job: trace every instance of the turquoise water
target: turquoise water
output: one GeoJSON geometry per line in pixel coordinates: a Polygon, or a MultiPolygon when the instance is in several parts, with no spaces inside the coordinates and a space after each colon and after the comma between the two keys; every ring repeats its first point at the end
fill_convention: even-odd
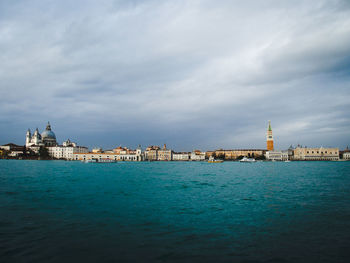
{"type": "Polygon", "coordinates": [[[28,161],[0,160],[0,262],[350,262],[350,162],[333,162],[247,163],[227,162],[219,164],[188,162],[155,162],[133,163],[91,164],[59,161],[28,161]]]}

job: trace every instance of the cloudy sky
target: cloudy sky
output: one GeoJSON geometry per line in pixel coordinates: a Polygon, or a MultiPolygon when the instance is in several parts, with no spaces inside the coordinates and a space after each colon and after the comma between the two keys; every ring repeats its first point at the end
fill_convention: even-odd
{"type": "Polygon", "coordinates": [[[49,119],[59,142],[69,138],[81,145],[111,148],[115,146],[160,145],[164,143],[176,150],[231,148],[265,148],[265,134],[268,120],[271,120],[277,148],[283,149],[292,144],[301,144],[309,146],[335,146],[343,148],[350,144],[350,0],[260,1],[158,0],[101,0],[59,0],[0,0],[0,144],[11,142],[24,145],[27,128],[43,130],[49,119]]]}

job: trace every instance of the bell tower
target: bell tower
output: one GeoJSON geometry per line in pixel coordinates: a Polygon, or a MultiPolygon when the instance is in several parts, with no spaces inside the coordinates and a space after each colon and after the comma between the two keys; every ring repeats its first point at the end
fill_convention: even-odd
{"type": "Polygon", "coordinates": [[[31,133],[30,129],[28,129],[26,135],[26,147],[29,147],[31,142],[32,136],[31,138],[31,133]]]}
{"type": "Polygon", "coordinates": [[[272,130],[271,125],[271,121],[269,121],[268,124],[267,134],[266,137],[267,147],[267,151],[273,151],[274,149],[274,144],[272,130]]]}

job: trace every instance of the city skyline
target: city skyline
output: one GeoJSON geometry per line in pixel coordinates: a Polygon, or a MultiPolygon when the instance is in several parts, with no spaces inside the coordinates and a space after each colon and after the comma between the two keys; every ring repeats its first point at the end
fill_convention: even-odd
{"type": "Polygon", "coordinates": [[[350,145],[350,88],[350,5],[348,1],[300,1],[293,3],[286,1],[265,1],[261,3],[222,1],[218,3],[207,1],[107,1],[68,1],[50,2],[37,0],[29,2],[3,0],[0,4],[0,44],[2,52],[0,62],[0,95],[3,99],[0,105],[0,145],[10,142],[23,145],[25,132],[28,128],[44,130],[47,120],[51,122],[59,142],[69,139],[90,148],[97,146],[107,149],[121,145],[130,147],[167,144],[171,149],[189,151],[198,148],[202,150],[225,148],[266,148],[265,141],[267,121],[271,119],[276,149],[286,149],[290,145],[331,146],[343,149],[350,145]]]}
{"type": "MultiPolygon", "coordinates": [[[[51,126],[50,122],[47,122],[45,130],[41,132],[39,128],[33,129],[28,128],[26,132],[25,141],[25,146],[30,148],[30,145],[38,146],[43,145],[50,146],[50,144],[54,145],[65,145],[65,143],[74,143],[76,146],[76,141],[71,142],[70,138],[66,138],[67,141],[61,141],[56,138],[56,134],[51,130],[51,126]],[[46,140],[53,140],[54,140],[50,143],[46,140]]],[[[250,147],[219,147],[208,149],[204,149],[204,151],[217,150],[224,149],[222,150],[239,149],[257,149],[271,151],[285,150],[291,147],[308,147],[307,145],[297,144],[290,144],[290,146],[285,148],[274,148],[274,135],[270,119],[268,122],[267,128],[265,131],[265,147],[258,147],[254,146],[250,147]]],[[[97,149],[99,148],[104,149],[111,150],[118,147],[126,147],[130,149],[130,145],[120,144],[113,145],[110,147],[104,147],[95,144],[94,146],[88,145],[80,145],[91,149],[97,149]]],[[[169,147],[176,152],[189,152],[200,149],[203,150],[201,147],[194,147],[191,149],[180,149],[176,147],[169,147]]],[[[150,144],[141,146],[141,144],[137,144],[138,147],[134,146],[135,143],[131,145],[131,148],[144,148],[155,145],[156,146],[160,146],[163,144],[150,144]]],[[[329,147],[329,145],[324,145],[311,145],[317,147],[329,147]]],[[[340,149],[348,149],[348,146],[344,147],[337,147],[340,149]]],[[[164,143],[162,147],[166,147],[166,143],[164,143]]]]}

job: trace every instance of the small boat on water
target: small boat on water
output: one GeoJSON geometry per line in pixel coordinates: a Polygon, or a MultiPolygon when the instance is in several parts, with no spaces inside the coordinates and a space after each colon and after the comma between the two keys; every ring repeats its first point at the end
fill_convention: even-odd
{"type": "Polygon", "coordinates": [[[252,163],[250,162],[255,162],[257,161],[253,158],[250,158],[244,157],[239,161],[241,162],[245,162],[252,163]]]}
{"type": "Polygon", "coordinates": [[[208,162],[209,163],[221,163],[224,161],[222,160],[218,160],[216,159],[212,156],[210,156],[208,162]]]}
{"type": "Polygon", "coordinates": [[[101,159],[97,161],[99,162],[97,163],[112,163],[117,162],[115,160],[111,159],[101,159]]]}
{"type": "Polygon", "coordinates": [[[83,160],[82,162],[87,163],[113,163],[117,161],[110,159],[85,159],[87,160],[83,160]]]}
{"type": "Polygon", "coordinates": [[[286,160],[283,162],[292,162],[290,160],[286,160]]]}
{"type": "Polygon", "coordinates": [[[95,159],[87,159],[82,161],[85,163],[95,163],[98,161],[95,159]]]}

